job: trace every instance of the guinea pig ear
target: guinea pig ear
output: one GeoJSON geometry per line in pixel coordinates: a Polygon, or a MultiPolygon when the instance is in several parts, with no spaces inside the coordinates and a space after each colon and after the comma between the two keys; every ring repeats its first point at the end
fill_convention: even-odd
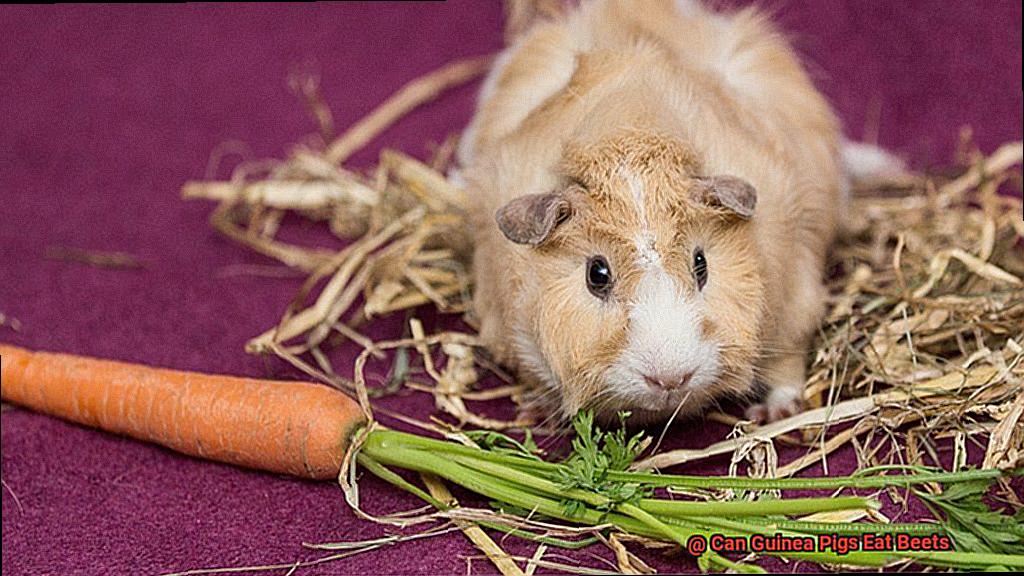
{"type": "Polygon", "coordinates": [[[496,212],[495,216],[499,229],[513,243],[536,246],[545,241],[553,230],[571,216],[571,205],[562,193],[556,192],[526,195],[511,201],[496,212]]]}
{"type": "Polygon", "coordinates": [[[733,176],[722,175],[716,176],[697,178],[695,192],[697,201],[710,205],[725,208],[744,220],[748,220],[753,216],[757,201],[757,193],[754,187],[747,181],[733,176]]]}

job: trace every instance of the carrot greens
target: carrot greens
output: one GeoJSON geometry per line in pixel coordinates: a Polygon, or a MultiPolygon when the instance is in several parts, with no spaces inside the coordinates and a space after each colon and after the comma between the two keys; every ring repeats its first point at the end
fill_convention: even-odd
{"type": "MultiPolygon", "coordinates": [[[[622,415],[617,430],[602,431],[585,411],[572,422],[575,435],[569,455],[559,462],[541,460],[531,437],[520,441],[494,431],[467,434],[479,447],[383,429],[371,431],[361,448],[357,460],[370,472],[442,509],[449,507],[390,470],[398,468],[436,475],[488,499],[504,520],[480,519],[481,526],[554,546],[578,547],[593,539],[619,534],[686,547],[693,538],[710,539],[714,533],[729,537],[816,537],[823,535],[905,534],[920,537],[950,537],[956,550],[923,551],[854,549],[840,553],[826,547],[809,551],[767,550],[760,554],[834,565],[878,567],[909,561],[922,565],[956,569],[1024,569],[1024,531],[1021,519],[989,508],[982,499],[994,481],[1023,473],[967,469],[954,472],[918,467],[868,469],[852,476],[776,479],[682,476],[629,470],[648,443],[642,433],[629,436],[624,426],[627,415],[622,415]],[[864,511],[868,517],[881,506],[877,499],[856,495],[789,498],[762,496],[758,499],[696,500],[671,499],[658,493],[665,488],[732,488],[753,496],[768,490],[810,490],[877,489],[908,486],[935,514],[935,523],[815,522],[800,517],[821,512],[864,511]],[[553,538],[535,530],[507,523],[509,517],[593,529],[590,539],[553,538]]],[[[725,553],[707,548],[697,555],[698,563],[704,570],[763,571],[744,554],[731,558],[725,553]]]]}

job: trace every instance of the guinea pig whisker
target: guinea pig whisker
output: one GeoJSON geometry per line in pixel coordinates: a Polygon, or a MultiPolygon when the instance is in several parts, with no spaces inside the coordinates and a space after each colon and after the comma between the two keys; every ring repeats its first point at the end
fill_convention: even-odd
{"type": "Polygon", "coordinates": [[[618,394],[616,390],[608,388],[602,391],[587,401],[587,408],[596,414],[601,414],[607,409],[621,403],[622,397],[618,394]]]}
{"type": "Polygon", "coordinates": [[[566,429],[564,426],[564,421],[559,413],[555,411],[551,411],[536,427],[543,429],[555,423],[559,424],[558,428],[556,428],[556,432],[550,435],[549,438],[554,438],[556,439],[565,434],[566,429]]]}
{"type": "Polygon", "coordinates": [[[558,438],[563,436],[571,430],[569,425],[570,421],[562,417],[556,411],[543,419],[542,425],[550,432],[545,437],[552,438],[558,438]]]}
{"type": "Polygon", "coordinates": [[[602,390],[592,397],[588,399],[585,405],[586,408],[594,411],[599,411],[608,405],[609,402],[614,398],[615,392],[613,389],[607,388],[602,390]]]}
{"type": "Polygon", "coordinates": [[[559,411],[555,410],[549,410],[546,417],[532,427],[539,430],[545,430],[550,428],[555,428],[551,434],[546,434],[545,437],[555,439],[565,435],[568,429],[566,428],[567,421],[559,411]]]}
{"type": "Polygon", "coordinates": [[[680,400],[669,419],[666,422],[651,453],[656,455],[668,430],[674,421],[682,407],[690,397],[694,390],[690,389],[686,393],[680,400]]]}

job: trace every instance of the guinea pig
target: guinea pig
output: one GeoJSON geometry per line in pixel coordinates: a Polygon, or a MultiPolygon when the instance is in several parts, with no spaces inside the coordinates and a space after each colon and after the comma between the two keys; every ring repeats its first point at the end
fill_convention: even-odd
{"type": "Polygon", "coordinates": [[[498,58],[481,91],[477,110],[460,143],[461,174],[472,205],[474,303],[482,341],[495,359],[535,386],[541,409],[569,417],[584,408],[606,421],[625,409],[641,422],[698,413],[725,396],[749,401],[760,388],[767,392],[746,414],[757,421],[775,420],[801,411],[807,349],[823,315],[827,293],[823,285],[825,259],[845,203],[840,127],[830,106],[813,85],[792,49],[761,12],[751,8],[728,14],[712,12],[695,1],[646,0],[597,0],[584,3],[558,20],[537,22],[498,58]]]}

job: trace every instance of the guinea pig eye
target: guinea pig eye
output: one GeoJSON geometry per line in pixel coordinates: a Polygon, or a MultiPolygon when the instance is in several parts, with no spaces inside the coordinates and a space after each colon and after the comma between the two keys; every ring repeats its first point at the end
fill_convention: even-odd
{"type": "Polygon", "coordinates": [[[708,279],[708,264],[704,253],[702,249],[698,248],[694,253],[692,271],[694,278],[697,282],[698,290],[702,290],[708,279]]]}
{"type": "Polygon", "coordinates": [[[590,292],[599,298],[603,299],[607,297],[610,292],[612,284],[611,271],[607,261],[603,256],[595,256],[588,259],[587,272],[587,285],[590,292]]]}

